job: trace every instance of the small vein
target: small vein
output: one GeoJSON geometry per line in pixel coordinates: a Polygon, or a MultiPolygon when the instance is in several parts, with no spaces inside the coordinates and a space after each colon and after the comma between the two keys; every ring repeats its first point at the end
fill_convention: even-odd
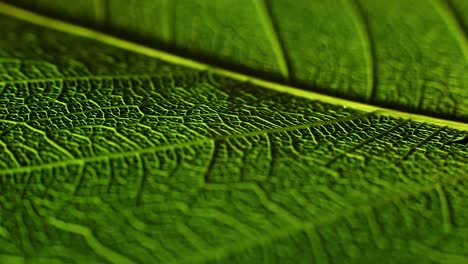
{"type": "MultiPolygon", "coordinates": [[[[207,218],[222,219],[222,223],[236,230],[242,237],[247,238],[252,238],[255,234],[255,230],[252,230],[252,227],[240,220],[236,218],[231,215],[220,210],[215,209],[206,207],[201,208],[194,208],[186,213],[190,216],[195,216],[197,217],[202,216],[203,218],[207,218]]],[[[219,187],[223,190],[225,186],[216,186],[208,185],[204,187],[212,190],[219,187]]],[[[209,251],[209,249],[205,249],[200,253],[205,252],[209,251]]]]}
{"type": "MultiPolygon", "coordinates": [[[[118,79],[118,80],[134,78],[136,79],[147,78],[159,78],[166,77],[168,74],[154,74],[146,73],[148,74],[142,73],[144,74],[122,75],[101,75],[79,76],[68,76],[60,77],[60,76],[52,78],[31,79],[23,80],[14,80],[0,81],[0,84],[25,84],[37,82],[53,82],[74,81],[86,81],[100,79],[104,80],[109,79],[113,80],[118,79]]],[[[185,77],[189,75],[194,76],[199,76],[201,72],[192,73],[184,72],[180,76],[185,77]]],[[[178,74],[170,74],[174,78],[180,77],[178,74]]]]}
{"type": "Polygon", "coordinates": [[[136,206],[139,207],[142,205],[143,193],[144,188],[147,180],[148,171],[146,170],[147,166],[146,164],[146,160],[141,158],[138,156],[136,156],[137,160],[137,172],[135,173],[139,174],[139,181],[138,186],[136,192],[136,206]]]}
{"type": "Polygon", "coordinates": [[[368,76],[368,91],[367,98],[369,102],[374,103],[377,86],[377,72],[376,51],[374,45],[370,32],[368,18],[365,12],[362,7],[358,2],[360,0],[355,0],[349,1],[345,0],[344,2],[349,3],[349,6],[352,11],[351,13],[354,14],[355,20],[358,30],[361,39],[364,46],[368,71],[367,78],[368,76]]]}
{"type": "Polygon", "coordinates": [[[291,71],[291,66],[288,59],[284,43],[281,40],[278,28],[273,19],[271,9],[268,2],[270,0],[253,0],[255,4],[260,18],[262,23],[265,28],[266,32],[271,44],[281,73],[285,80],[290,80],[292,72],[291,71]]]}
{"type": "Polygon", "coordinates": [[[410,242],[410,246],[409,250],[413,251],[411,252],[416,252],[421,255],[425,255],[426,256],[435,263],[456,263],[460,264],[464,263],[468,263],[468,256],[460,254],[451,253],[449,250],[449,252],[445,252],[437,249],[433,247],[428,246],[421,243],[414,242],[410,242]]]}
{"type": "Polygon", "coordinates": [[[217,142],[214,140],[210,142],[210,151],[209,155],[210,159],[208,163],[208,166],[204,175],[203,180],[204,178],[204,183],[206,184],[210,182],[210,177],[215,164],[216,159],[218,155],[218,150],[219,146],[217,142]]]}
{"type": "Polygon", "coordinates": [[[22,201],[24,199],[28,190],[28,188],[30,184],[33,177],[31,174],[26,174],[28,175],[25,175],[26,180],[24,185],[23,188],[21,196],[22,201]]]}
{"type": "Polygon", "coordinates": [[[202,251],[206,250],[206,248],[208,248],[206,241],[193,231],[190,227],[183,223],[179,223],[176,228],[182,235],[185,239],[190,242],[191,245],[197,249],[197,250],[202,251]]]}
{"type": "Polygon", "coordinates": [[[74,158],[73,157],[67,160],[53,162],[30,166],[9,168],[0,170],[0,175],[35,171],[36,170],[51,169],[55,167],[60,167],[72,165],[78,165],[83,163],[99,161],[118,158],[126,156],[132,156],[141,155],[147,153],[152,153],[156,151],[160,151],[179,148],[184,148],[193,145],[205,144],[214,141],[219,141],[229,139],[256,136],[271,133],[276,133],[312,127],[329,125],[341,122],[345,122],[368,117],[375,113],[371,112],[346,118],[337,118],[337,119],[321,121],[286,127],[282,127],[271,129],[261,130],[243,133],[234,134],[210,138],[205,138],[194,140],[187,142],[182,142],[178,144],[164,145],[155,147],[139,149],[138,150],[115,153],[90,157],[74,158]]]}
{"type": "Polygon", "coordinates": [[[84,172],[84,163],[82,163],[78,165],[78,169],[76,175],[77,175],[75,181],[72,193],[73,193],[73,196],[77,196],[84,182],[85,173],[84,172]]]}
{"type": "Polygon", "coordinates": [[[264,245],[274,241],[287,237],[291,237],[294,233],[307,232],[311,230],[316,230],[321,226],[325,226],[347,217],[350,217],[356,214],[364,212],[368,212],[369,208],[377,209],[387,204],[419,195],[432,192],[441,186],[454,185],[461,181],[465,181],[468,180],[468,175],[460,175],[453,177],[448,177],[439,182],[417,187],[410,186],[406,189],[399,188],[395,188],[393,195],[386,196],[381,199],[373,200],[369,203],[343,210],[336,214],[330,214],[322,215],[319,220],[308,222],[302,222],[284,229],[271,233],[266,236],[259,238],[253,238],[247,242],[245,242],[240,246],[236,246],[232,247],[231,245],[209,249],[201,254],[195,254],[174,262],[175,263],[195,263],[206,262],[213,258],[220,260],[228,257],[232,255],[255,247],[259,245],[264,245]]]}
{"type": "Polygon", "coordinates": [[[276,156],[274,147],[275,147],[269,135],[267,134],[265,135],[266,139],[268,152],[267,153],[268,168],[267,173],[265,177],[264,181],[271,178],[272,177],[275,166],[274,159],[275,161],[275,156],[276,156]]]}
{"type": "Polygon", "coordinates": [[[72,112],[65,114],[46,118],[30,119],[26,121],[19,122],[16,124],[21,125],[23,125],[37,122],[46,121],[50,121],[52,120],[65,118],[69,116],[72,116],[86,114],[94,112],[102,112],[106,110],[116,110],[135,109],[139,109],[139,105],[124,105],[122,106],[115,106],[103,107],[82,111],[76,112],[72,112]]]}
{"type": "Polygon", "coordinates": [[[42,135],[43,135],[44,139],[52,146],[54,147],[61,152],[61,153],[70,158],[75,158],[74,155],[64,148],[48,137],[46,132],[31,126],[25,123],[22,124],[29,129],[42,135]]]}
{"type": "Polygon", "coordinates": [[[440,127],[428,136],[419,142],[415,145],[412,146],[408,152],[404,155],[403,154],[402,160],[406,160],[417,148],[428,141],[442,131],[446,127],[440,127]]]}
{"type": "Polygon", "coordinates": [[[326,166],[329,166],[350,153],[363,146],[372,141],[376,140],[376,139],[385,135],[404,125],[406,123],[410,121],[408,120],[403,120],[389,129],[370,137],[356,145],[350,149],[336,156],[330,160],[326,163],[326,166]]]}
{"type": "Polygon", "coordinates": [[[371,207],[368,208],[367,219],[368,225],[374,241],[378,248],[383,248],[382,237],[385,237],[382,233],[378,222],[378,218],[375,212],[375,209],[371,207]]]}
{"type": "Polygon", "coordinates": [[[468,42],[467,29],[462,26],[462,14],[460,14],[452,4],[450,0],[435,0],[431,1],[436,7],[439,12],[441,16],[445,21],[449,28],[454,32],[454,36],[457,40],[459,44],[464,56],[467,61],[468,59],[468,42]]]}
{"type": "Polygon", "coordinates": [[[452,217],[449,203],[446,196],[446,192],[444,191],[443,186],[440,184],[436,186],[436,190],[439,198],[441,210],[443,231],[446,233],[450,233],[452,226],[453,220],[452,222],[452,217]]]}
{"type": "Polygon", "coordinates": [[[276,133],[302,129],[319,126],[329,125],[337,123],[350,121],[359,119],[371,116],[375,114],[374,112],[369,112],[371,113],[366,113],[346,118],[338,118],[330,120],[319,121],[315,122],[291,126],[275,128],[249,132],[241,134],[235,134],[226,136],[220,139],[238,138],[240,136],[245,137],[261,135],[272,133],[276,133]]]}
{"type": "Polygon", "coordinates": [[[79,235],[83,237],[91,249],[93,249],[96,254],[102,257],[108,261],[112,263],[133,264],[134,262],[126,257],[116,252],[102,244],[95,236],[92,231],[88,227],[76,224],[64,222],[54,217],[49,217],[47,222],[51,225],[61,230],[79,235]]]}
{"type": "Polygon", "coordinates": [[[252,189],[256,192],[257,196],[263,205],[269,210],[277,215],[281,217],[293,225],[301,224],[301,220],[292,212],[279,202],[274,200],[262,184],[257,183],[251,187],[253,187],[252,189]]]}
{"type": "Polygon", "coordinates": [[[7,144],[1,140],[1,135],[0,138],[0,146],[4,147],[3,148],[4,153],[8,156],[9,156],[11,160],[15,167],[20,167],[20,163],[18,161],[15,156],[9,148],[7,144]]]}
{"type": "Polygon", "coordinates": [[[329,260],[325,249],[323,244],[324,244],[316,228],[312,228],[309,232],[306,232],[307,237],[310,242],[315,261],[315,263],[329,263],[329,260]]]}

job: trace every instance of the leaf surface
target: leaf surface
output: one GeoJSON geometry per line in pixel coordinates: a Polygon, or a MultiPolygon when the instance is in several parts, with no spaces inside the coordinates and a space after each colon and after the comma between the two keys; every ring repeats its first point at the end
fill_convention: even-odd
{"type": "Polygon", "coordinates": [[[233,69],[273,80],[278,80],[314,91],[396,109],[468,122],[468,26],[468,6],[464,0],[417,0],[413,1],[397,0],[389,2],[366,0],[301,1],[279,0],[230,0],[216,1],[194,0],[190,1],[160,0],[81,0],[70,3],[59,0],[11,0],[13,3],[112,32],[157,47],[165,46],[169,50],[233,69]]]}
{"type": "MultiPolygon", "coordinates": [[[[430,117],[424,122],[356,107],[278,92],[251,80],[240,80],[210,68],[198,69],[179,63],[132,52],[120,42],[110,45],[96,40],[115,41],[76,27],[68,33],[29,23],[10,16],[0,15],[0,23],[5,32],[0,42],[0,263],[97,263],[246,262],[309,263],[313,262],[360,263],[394,259],[404,263],[465,263],[468,259],[468,212],[464,206],[467,202],[468,144],[464,139],[468,130],[466,124],[439,126],[430,117]]],[[[35,17],[36,22],[61,29],[59,24],[35,17]]],[[[25,19],[20,11],[10,14],[25,19]]]]}

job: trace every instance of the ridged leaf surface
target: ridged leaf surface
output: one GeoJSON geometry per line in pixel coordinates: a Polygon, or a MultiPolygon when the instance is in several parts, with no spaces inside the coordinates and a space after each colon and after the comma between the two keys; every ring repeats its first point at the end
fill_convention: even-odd
{"type": "MultiPolygon", "coordinates": [[[[136,52],[115,39],[17,10],[7,5],[0,5],[6,15],[0,15],[2,34],[0,41],[0,263],[7,263],[271,263],[391,263],[468,263],[468,183],[467,124],[436,121],[428,117],[407,118],[407,114],[398,112],[370,111],[366,107],[305,96],[293,96],[294,87],[282,86],[287,93],[276,91],[257,81],[239,78],[212,68],[188,67],[188,63],[136,52]]],[[[415,92],[401,84],[402,92],[415,92]]],[[[456,100],[464,100],[461,91],[456,100]]],[[[294,9],[280,8],[291,13],[294,9]]]]}

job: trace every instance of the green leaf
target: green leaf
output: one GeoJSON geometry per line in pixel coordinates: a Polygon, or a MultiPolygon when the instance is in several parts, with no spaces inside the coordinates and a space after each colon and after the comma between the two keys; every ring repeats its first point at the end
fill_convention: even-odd
{"type": "Polygon", "coordinates": [[[468,263],[467,166],[468,157],[467,124],[386,109],[299,90],[293,87],[265,81],[175,56],[87,29],[44,17],[0,3],[0,23],[3,29],[0,50],[0,263],[169,263],[173,262],[294,263],[330,262],[339,263],[372,263],[389,260],[401,263],[468,263]]]}
{"type": "Polygon", "coordinates": [[[59,17],[113,32],[125,38],[129,37],[155,47],[162,47],[214,64],[221,65],[247,73],[307,88],[311,90],[381,106],[468,122],[468,41],[466,34],[468,27],[468,5],[465,0],[416,0],[412,1],[336,0],[307,1],[269,0],[178,1],[174,0],[81,0],[77,1],[49,0],[10,0],[15,3],[59,17]]]}

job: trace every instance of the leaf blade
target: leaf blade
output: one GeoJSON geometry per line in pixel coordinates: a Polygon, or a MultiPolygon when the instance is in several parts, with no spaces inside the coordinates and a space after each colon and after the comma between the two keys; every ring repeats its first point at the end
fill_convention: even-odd
{"type": "MultiPolygon", "coordinates": [[[[101,43],[0,17],[3,25],[15,29],[14,39],[31,34],[38,36],[32,42],[12,41],[7,38],[0,42],[2,55],[22,63],[19,69],[17,63],[1,65],[10,76],[21,80],[52,75],[69,81],[23,86],[18,80],[13,85],[5,86],[0,97],[7,105],[3,111],[1,133],[20,160],[23,171],[2,171],[2,231],[0,239],[5,256],[31,255],[35,258],[54,258],[59,262],[102,262],[107,248],[135,262],[179,262],[193,257],[204,262],[227,256],[263,261],[299,256],[302,260],[371,261],[396,252],[401,260],[415,260],[401,249],[408,249],[422,260],[462,259],[467,250],[456,244],[465,239],[466,215],[464,205],[467,146],[451,142],[463,131],[363,111],[280,93],[262,87],[245,77],[233,79],[206,68],[190,69],[108,46],[101,43]],[[47,224],[47,219],[57,219],[58,224],[68,223],[82,234],[93,232],[94,238],[62,232],[47,224]],[[64,155],[46,137],[68,151],[89,158],[75,161],[64,155]],[[44,54],[28,47],[41,45],[47,48],[47,64],[37,62],[44,54]],[[60,48],[66,43],[72,43],[77,47],[86,47],[86,53],[60,48]],[[97,74],[117,75],[142,74],[93,80],[97,74]],[[303,232],[318,224],[323,223],[317,234],[303,232]],[[10,127],[25,119],[30,122],[28,126],[10,127]],[[309,251],[320,239],[322,244],[312,255],[309,251]],[[58,121],[65,111],[70,119],[58,121]],[[38,164],[37,170],[30,170],[29,164],[38,164]],[[447,237],[451,247],[442,247],[441,240],[445,245],[447,237]],[[32,108],[28,116],[22,105],[32,108]],[[88,73],[88,81],[77,73],[88,73]],[[404,231],[398,228],[406,223],[404,231]]],[[[0,151],[1,165],[10,170],[14,163],[0,151]]],[[[116,40],[99,35],[98,39],[116,40]]]]}

